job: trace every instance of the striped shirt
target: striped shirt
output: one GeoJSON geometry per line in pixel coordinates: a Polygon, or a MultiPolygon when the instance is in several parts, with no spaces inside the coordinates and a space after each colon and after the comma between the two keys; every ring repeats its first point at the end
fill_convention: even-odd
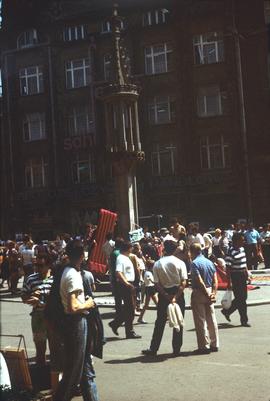
{"type": "Polygon", "coordinates": [[[231,247],[228,252],[228,254],[225,259],[226,263],[226,266],[233,270],[242,270],[247,268],[246,257],[245,251],[243,247],[238,248],[240,249],[235,249],[232,247],[231,247]]]}
{"type": "Polygon", "coordinates": [[[36,273],[29,275],[25,281],[22,288],[22,295],[26,295],[30,296],[36,291],[40,291],[40,296],[39,296],[41,303],[34,307],[33,306],[33,310],[38,311],[42,311],[44,308],[46,300],[50,292],[53,281],[53,276],[50,276],[43,279],[41,275],[39,273],[36,273]]]}

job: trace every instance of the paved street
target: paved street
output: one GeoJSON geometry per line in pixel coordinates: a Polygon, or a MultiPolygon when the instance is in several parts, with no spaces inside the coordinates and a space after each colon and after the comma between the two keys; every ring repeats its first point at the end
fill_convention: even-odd
{"type": "MultiPolygon", "coordinates": [[[[101,401],[177,401],[181,400],[192,401],[222,401],[226,398],[231,401],[270,401],[269,371],[270,355],[269,334],[270,330],[269,305],[251,306],[248,311],[252,328],[243,328],[239,326],[239,319],[237,313],[232,317],[232,323],[228,324],[217,309],[217,315],[220,329],[221,349],[219,353],[201,356],[190,355],[190,351],[196,349],[196,342],[191,311],[187,311],[184,337],[183,356],[176,358],[171,358],[171,329],[167,326],[157,359],[143,357],[140,353],[141,349],[148,347],[151,338],[155,316],[155,311],[147,311],[145,318],[149,323],[145,325],[136,325],[136,331],[144,337],[140,340],[124,340],[124,329],[121,327],[119,339],[113,335],[107,323],[113,315],[113,308],[100,308],[104,321],[105,331],[108,341],[106,345],[103,360],[94,359],[97,375],[97,381],[101,401]]],[[[19,302],[1,302],[2,334],[25,334],[29,355],[33,355],[34,348],[31,336],[29,307],[19,302]]],[[[17,340],[2,338],[2,345],[16,345],[17,340]]]]}

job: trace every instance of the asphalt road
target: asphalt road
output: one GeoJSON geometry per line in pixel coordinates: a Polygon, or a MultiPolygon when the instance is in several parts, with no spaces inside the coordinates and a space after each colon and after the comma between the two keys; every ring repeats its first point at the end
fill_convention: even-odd
{"type": "MultiPolygon", "coordinates": [[[[191,311],[186,312],[183,352],[183,356],[176,358],[171,358],[171,329],[166,327],[159,354],[156,358],[145,357],[140,354],[141,350],[148,347],[151,339],[156,311],[147,311],[145,318],[149,323],[145,325],[135,325],[136,331],[144,337],[139,340],[124,340],[124,328],[119,328],[120,336],[116,337],[111,331],[107,324],[113,315],[113,309],[100,309],[104,320],[105,333],[108,341],[105,347],[103,361],[95,359],[95,364],[100,401],[208,401],[270,401],[270,382],[269,378],[270,352],[269,334],[270,330],[269,305],[249,307],[248,312],[252,328],[244,328],[239,325],[239,318],[236,312],[232,318],[232,324],[227,323],[219,310],[216,311],[220,330],[221,346],[219,352],[208,355],[198,356],[191,355],[191,351],[196,348],[196,340],[191,311]]],[[[20,303],[8,302],[1,302],[1,316],[2,334],[25,334],[28,351],[31,357],[34,352],[30,324],[29,307],[20,303]]],[[[18,340],[1,337],[1,346],[16,345],[18,340]]]]}

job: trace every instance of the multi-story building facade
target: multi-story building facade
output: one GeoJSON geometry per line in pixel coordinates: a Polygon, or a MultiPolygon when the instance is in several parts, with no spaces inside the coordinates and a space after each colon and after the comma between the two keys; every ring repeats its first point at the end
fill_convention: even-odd
{"type": "MultiPolygon", "coordinates": [[[[123,16],[123,46],[126,50],[126,64],[135,82],[140,85],[139,116],[142,147],[145,152],[145,162],[138,170],[138,195],[140,216],[161,215],[165,225],[172,216],[178,216],[185,221],[200,221],[203,225],[226,224],[238,218],[252,218],[261,223],[269,217],[270,180],[266,177],[270,164],[268,147],[270,98],[269,81],[269,1],[258,0],[255,8],[252,0],[178,1],[169,0],[151,1],[119,1],[119,14],[123,16]]],[[[2,236],[26,230],[51,237],[57,231],[79,232],[86,221],[95,220],[100,207],[115,209],[115,198],[112,169],[104,147],[105,139],[104,109],[98,95],[99,89],[112,80],[112,46],[110,17],[113,5],[111,1],[9,1],[3,2],[3,21],[1,35],[3,88],[2,161],[1,187],[6,190],[2,198],[2,236]]]]}

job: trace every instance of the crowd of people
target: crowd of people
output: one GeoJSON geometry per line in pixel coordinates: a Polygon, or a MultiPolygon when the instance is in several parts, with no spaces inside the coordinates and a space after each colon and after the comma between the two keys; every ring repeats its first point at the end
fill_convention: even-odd
{"type": "MultiPolygon", "coordinates": [[[[135,315],[139,324],[146,324],[145,316],[151,299],[156,306],[157,316],[149,348],[141,351],[146,356],[155,356],[159,349],[167,320],[173,329],[172,342],[172,356],[179,356],[182,347],[185,310],[185,290],[188,285],[192,288],[191,304],[197,340],[196,354],[206,354],[219,351],[219,335],[214,306],[217,292],[217,268],[223,269],[227,275],[229,288],[233,289],[234,299],[230,308],[220,310],[228,322],[233,311],[239,310],[241,326],[250,327],[247,314],[247,286],[250,276],[250,270],[257,269],[259,263],[264,262],[265,268],[270,268],[270,223],[256,230],[252,223],[231,225],[226,230],[218,228],[202,233],[198,224],[193,223],[185,227],[175,218],[170,227],[151,232],[145,226],[143,238],[134,244],[123,238],[114,238],[112,233],[107,233],[102,249],[106,262],[113,295],[115,299],[115,316],[109,325],[114,334],[118,336],[123,324],[126,339],[138,339],[142,337],[133,328],[135,315]]],[[[39,240],[34,243],[30,235],[25,234],[22,242],[8,241],[2,246],[1,279],[1,287],[7,285],[12,294],[20,295],[23,302],[32,307],[31,324],[36,351],[36,364],[43,367],[46,362],[46,343],[49,343],[51,362],[51,379],[55,401],[69,400],[77,393],[79,384],[84,401],[99,400],[95,381],[95,373],[92,362],[93,348],[93,330],[98,330],[100,341],[98,355],[102,355],[102,346],[105,342],[102,324],[93,295],[95,288],[94,277],[88,270],[88,261],[92,250],[96,245],[94,225],[87,224],[85,234],[74,239],[69,235],[60,236],[48,243],[39,240]],[[52,299],[59,301],[61,311],[56,320],[61,323],[61,330],[57,331],[48,314],[48,306],[52,299]],[[18,281],[23,276],[23,287],[18,290],[18,281]],[[59,383],[60,371],[63,377],[59,383]]],[[[53,306],[56,315],[56,302],[53,306]]]]}

